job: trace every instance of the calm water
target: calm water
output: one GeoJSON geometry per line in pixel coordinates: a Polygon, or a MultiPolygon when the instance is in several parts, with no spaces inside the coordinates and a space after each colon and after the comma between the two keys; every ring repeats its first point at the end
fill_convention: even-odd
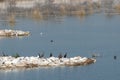
{"type": "Polygon", "coordinates": [[[119,70],[120,64],[120,16],[118,15],[111,16],[107,16],[103,14],[96,14],[88,16],[87,16],[82,19],[79,17],[75,17],[71,16],[67,17],[59,17],[51,18],[39,21],[36,21],[29,18],[17,18],[17,22],[15,26],[11,27],[7,25],[4,25],[1,21],[0,28],[1,29],[8,29],[12,28],[13,29],[17,29],[31,32],[31,35],[27,37],[15,38],[0,38],[0,51],[4,51],[6,54],[11,55],[18,53],[22,56],[37,56],[37,52],[38,53],[44,52],[46,57],[50,56],[49,55],[51,51],[55,57],[56,56],[60,53],[64,53],[66,52],[68,53],[68,57],[78,56],[78,55],[82,56],[91,57],[92,54],[95,53],[100,55],[101,56],[97,58],[97,62],[94,64],[88,66],[72,67],[59,67],[53,68],[55,67],[47,68],[43,68],[28,70],[22,70],[4,71],[0,71],[0,80],[120,80],[120,68],[119,70]],[[115,56],[116,54],[117,58],[115,61],[113,58],[114,54],[115,56]],[[53,40],[53,42],[49,41],[53,40]]]}

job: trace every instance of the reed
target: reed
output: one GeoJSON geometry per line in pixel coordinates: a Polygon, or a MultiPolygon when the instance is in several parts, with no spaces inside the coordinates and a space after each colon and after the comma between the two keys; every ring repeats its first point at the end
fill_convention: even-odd
{"type": "Polygon", "coordinates": [[[41,11],[45,14],[43,15],[47,15],[48,17],[49,13],[50,13],[48,8],[41,11]]]}
{"type": "Polygon", "coordinates": [[[94,13],[94,9],[92,8],[94,8],[94,4],[92,2],[88,2],[87,6],[86,4],[87,12],[89,14],[90,14],[94,13]]]}
{"type": "Polygon", "coordinates": [[[16,20],[15,19],[15,15],[14,14],[10,14],[12,15],[8,16],[8,22],[10,25],[11,26],[15,26],[16,20]]]}
{"type": "Polygon", "coordinates": [[[114,8],[119,14],[120,12],[120,4],[118,4],[114,6],[114,8]]]}
{"type": "Polygon", "coordinates": [[[66,5],[60,5],[59,9],[60,13],[60,15],[66,15],[67,13],[65,6],[66,5]]]}
{"type": "Polygon", "coordinates": [[[118,5],[115,5],[115,9],[116,9],[120,10],[120,4],[116,4],[118,5]]]}
{"type": "Polygon", "coordinates": [[[37,19],[37,20],[42,19],[42,14],[38,8],[34,9],[33,8],[32,17],[32,18],[37,19]]]}
{"type": "Polygon", "coordinates": [[[79,7],[81,8],[77,11],[75,11],[75,14],[78,16],[82,17],[86,15],[86,11],[85,11],[84,7],[79,7]]]}

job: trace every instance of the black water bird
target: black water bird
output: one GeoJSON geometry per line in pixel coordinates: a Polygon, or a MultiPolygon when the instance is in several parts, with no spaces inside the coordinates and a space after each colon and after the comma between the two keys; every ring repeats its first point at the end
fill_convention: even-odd
{"type": "Polygon", "coordinates": [[[51,52],[50,55],[51,58],[53,56],[51,52]]]}
{"type": "Polygon", "coordinates": [[[58,57],[59,59],[63,57],[61,53],[58,55],[58,57]]]}
{"type": "Polygon", "coordinates": [[[93,53],[92,55],[92,59],[93,58],[101,57],[100,54],[96,53],[93,53]]]}
{"type": "Polygon", "coordinates": [[[55,41],[51,40],[49,41],[52,43],[55,41]]]}
{"type": "Polygon", "coordinates": [[[43,58],[44,57],[44,53],[40,54],[39,52],[38,54],[39,58],[43,58]]]}
{"type": "Polygon", "coordinates": [[[2,51],[2,56],[9,56],[3,52],[2,51]]]}
{"type": "Polygon", "coordinates": [[[67,53],[65,53],[64,58],[68,57],[67,56],[67,53]]]}
{"type": "Polygon", "coordinates": [[[7,55],[3,52],[2,51],[2,56],[6,56],[7,55]]]}
{"type": "Polygon", "coordinates": [[[114,60],[118,59],[117,58],[117,56],[114,56],[114,60]]]}
{"type": "Polygon", "coordinates": [[[95,58],[96,56],[96,54],[92,54],[92,58],[95,58]]]}

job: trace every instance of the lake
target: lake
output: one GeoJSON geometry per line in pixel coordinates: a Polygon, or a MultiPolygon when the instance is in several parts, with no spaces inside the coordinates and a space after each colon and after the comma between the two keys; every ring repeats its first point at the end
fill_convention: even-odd
{"type": "Polygon", "coordinates": [[[77,16],[52,16],[48,18],[46,18],[42,20],[35,20],[30,18],[22,17],[17,17],[15,26],[10,26],[4,23],[5,22],[0,22],[0,29],[14,29],[26,31],[30,31],[30,35],[26,37],[15,37],[9,38],[1,37],[0,40],[0,50],[1,54],[3,52],[9,55],[14,55],[12,54],[18,53],[22,56],[37,56],[39,52],[40,53],[44,53],[45,57],[49,57],[50,52],[51,54],[52,52],[54,56],[58,56],[61,52],[63,54],[68,53],[68,57],[80,56],[87,57],[92,57],[92,54],[97,54],[101,55],[95,59],[97,59],[96,63],[89,65],[85,66],[65,67],[51,67],[39,68],[31,69],[13,70],[12,71],[6,70],[8,71],[1,70],[0,73],[0,80],[52,80],[120,80],[119,73],[120,75],[120,68],[119,70],[120,62],[120,16],[118,15],[113,15],[109,16],[105,14],[101,13],[97,14],[94,14],[83,17],[82,18],[77,16]],[[118,56],[117,57],[115,61],[114,56],[118,56]]]}

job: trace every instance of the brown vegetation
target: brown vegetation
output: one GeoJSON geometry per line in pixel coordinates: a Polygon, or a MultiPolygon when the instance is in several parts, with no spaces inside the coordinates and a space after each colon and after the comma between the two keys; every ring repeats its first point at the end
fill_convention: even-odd
{"type": "Polygon", "coordinates": [[[8,16],[8,21],[10,25],[10,26],[14,26],[16,22],[15,19],[15,15],[14,14],[10,14],[12,15],[8,16]]]}
{"type": "Polygon", "coordinates": [[[66,9],[64,5],[60,5],[59,9],[60,7],[60,13],[61,15],[65,15],[67,13],[66,9]]]}
{"type": "Polygon", "coordinates": [[[0,2],[3,2],[5,0],[0,0],[0,2]]]}
{"type": "Polygon", "coordinates": [[[42,14],[39,9],[35,8],[37,9],[33,9],[32,16],[32,18],[37,20],[42,19],[42,14]]]}
{"type": "Polygon", "coordinates": [[[114,7],[117,11],[118,12],[120,13],[120,4],[116,4],[118,5],[114,5],[116,6],[114,7]]]}

